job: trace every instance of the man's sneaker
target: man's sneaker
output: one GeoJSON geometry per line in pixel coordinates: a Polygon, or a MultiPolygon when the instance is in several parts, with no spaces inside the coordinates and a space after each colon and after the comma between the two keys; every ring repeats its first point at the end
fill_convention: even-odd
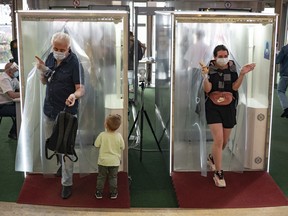
{"type": "Polygon", "coordinates": [[[216,186],[219,187],[224,188],[226,187],[226,183],[224,178],[224,174],[223,170],[219,171],[216,171],[215,170],[213,179],[214,181],[216,186]]]}
{"type": "Polygon", "coordinates": [[[210,153],[209,156],[207,158],[207,163],[211,171],[215,171],[216,169],[216,168],[213,157],[210,153]]]}
{"type": "Polygon", "coordinates": [[[97,199],[102,199],[103,197],[101,192],[100,191],[96,191],[95,196],[97,199]]]}
{"type": "Polygon", "coordinates": [[[116,192],[112,193],[110,193],[110,199],[116,199],[118,195],[118,193],[116,192]]]}
{"type": "Polygon", "coordinates": [[[72,186],[62,186],[62,189],[61,196],[64,200],[65,199],[69,198],[72,194],[72,186]]]}

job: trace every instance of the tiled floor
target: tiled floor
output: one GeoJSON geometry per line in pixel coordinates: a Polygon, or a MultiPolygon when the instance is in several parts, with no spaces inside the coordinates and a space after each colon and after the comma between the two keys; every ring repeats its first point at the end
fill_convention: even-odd
{"type": "Polygon", "coordinates": [[[73,208],[53,207],[45,206],[25,205],[14,203],[0,202],[0,215],[3,216],[40,216],[38,215],[45,216],[69,215],[73,216],[75,215],[88,216],[92,215],[103,216],[166,216],[207,216],[246,216],[288,216],[288,206],[279,207],[257,208],[248,209],[244,208],[240,209],[163,209],[142,208],[120,209],[95,209],[73,208]]]}

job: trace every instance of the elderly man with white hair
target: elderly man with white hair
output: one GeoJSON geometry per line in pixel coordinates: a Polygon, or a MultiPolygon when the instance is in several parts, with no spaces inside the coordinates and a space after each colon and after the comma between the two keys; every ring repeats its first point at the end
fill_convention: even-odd
{"type": "Polygon", "coordinates": [[[18,71],[18,67],[16,63],[7,63],[5,66],[5,72],[0,75],[0,116],[4,117],[10,117],[13,119],[13,123],[9,133],[8,137],[12,139],[17,139],[16,118],[16,109],[15,102],[13,102],[13,99],[18,98],[20,97],[19,88],[19,82],[17,78],[15,77],[17,77],[19,73],[18,71]]]}
{"type": "MultiPolygon", "coordinates": [[[[83,75],[83,71],[76,54],[72,53],[70,36],[63,32],[57,32],[52,37],[51,43],[52,45],[52,51],[47,58],[45,62],[36,56],[38,62],[37,67],[41,72],[41,82],[47,86],[43,110],[44,112],[45,138],[47,139],[51,136],[56,118],[59,113],[65,109],[65,110],[73,115],[77,115],[78,109],[78,99],[84,95],[83,75]]],[[[73,162],[68,159],[64,160],[63,154],[60,161],[62,166],[59,169],[60,173],[56,172],[63,176],[61,180],[62,186],[61,198],[66,199],[72,195],[73,175],[73,162]]]]}

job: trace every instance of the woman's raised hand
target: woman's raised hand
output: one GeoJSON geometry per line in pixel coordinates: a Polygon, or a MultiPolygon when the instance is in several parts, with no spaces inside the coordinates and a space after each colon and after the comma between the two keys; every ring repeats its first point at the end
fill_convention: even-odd
{"type": "Polygon", "coordinates": [[[242,67],[240,71],[241,72],[239,73],[244,75],[249,72],[253,70],[255,70],[253,69],[257,66],[256,65],[255,63],[249,63],[251,64],[247,64],[243,66],[242,67]]]}
{"type": "Polygon", "coordinates": [[[209,69],[203,62],[199,62],[199,63],[201,67],[202,72],[202,76],[206,76],[208,74],[209,70],[209,69]]]}

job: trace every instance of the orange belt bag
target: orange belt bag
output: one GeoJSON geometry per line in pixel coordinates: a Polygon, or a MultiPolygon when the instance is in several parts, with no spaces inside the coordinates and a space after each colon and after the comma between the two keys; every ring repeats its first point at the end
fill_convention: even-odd
{"type": "Polygon", "coordinates": [[[207,96],[211,99],[214,104],[219,105],[228,105],[232,102],[233,98],[234,98],[232,93],[230,92],[229,92],[216,91],[212,92],[207,96]]]}

